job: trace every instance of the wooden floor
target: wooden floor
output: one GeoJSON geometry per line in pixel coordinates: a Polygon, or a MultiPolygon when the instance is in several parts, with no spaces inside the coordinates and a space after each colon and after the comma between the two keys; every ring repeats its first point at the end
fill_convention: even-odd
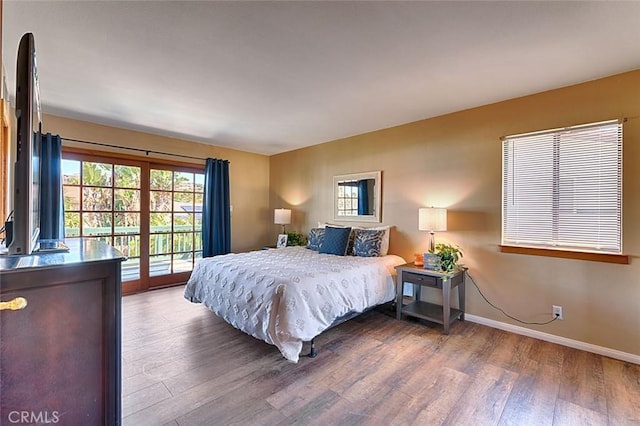
{"type": "Polygon", "coordinates": [[[124,297],[123,302],[123,424],[128,425],[352,425],[440,425],[640,425],[640,366],[467,322],[455,322],[449,336],[443,336],[438,326],[394,319],[389,313],[372,311],[330,330],[318,338],[319,354],[315,359],[303,358],[297,365],[286,361],[276,348],[232,328],[202,306],[185,301],[182,296],[183,286],[124,297]]]}

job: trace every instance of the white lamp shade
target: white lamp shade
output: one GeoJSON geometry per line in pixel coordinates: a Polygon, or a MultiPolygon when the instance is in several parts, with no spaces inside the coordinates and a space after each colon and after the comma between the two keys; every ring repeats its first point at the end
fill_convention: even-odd
{"type": "Polygon", "coordinates": [[[419,208],[419,230],[424,231],[447,231],[447,210],[444,208],[419,208]]]}
{"type": "Polygon", "coordinates": [[[277,224],[285,225],[291,223],[291,210],[289,209],[275,209],[274,212],[274,223],[277,224]]]}

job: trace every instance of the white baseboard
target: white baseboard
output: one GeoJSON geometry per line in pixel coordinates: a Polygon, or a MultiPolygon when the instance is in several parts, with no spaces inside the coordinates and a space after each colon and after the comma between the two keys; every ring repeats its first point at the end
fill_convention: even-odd
{"type": "Polygon", "coordinates": [[[637,355],[616,350],[583,342],[534,330],[519,326],[501,322],[470,314],[464,313],[465,320],[476,323],[530,337],[589,352],[628,362],[640,365],[640,355],[637,355]]]}

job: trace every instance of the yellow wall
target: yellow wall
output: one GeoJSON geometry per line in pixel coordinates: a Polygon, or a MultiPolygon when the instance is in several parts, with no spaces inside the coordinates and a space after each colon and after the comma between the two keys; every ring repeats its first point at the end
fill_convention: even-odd
{"type": "MultiPolygon", "coordinates": [[[[50,132],[66,138],[97,142],[204,158],[210,157],[230,160],[230,197],[233,210],[231,217],[232,231],[232,251],[243,251],[260,248],[267,240],[267,234],[270,230],[268,224],[274,220],[269,214],[269,160],[267,156],[154,135],[121,129],[48,115],[43,116],[43,132],[50,132]]],[[[109,151],[105,148],[63,141],[63,146],[72,146],[99,151],[109,151]]],[[[143,153],[111,149],[120,154],[144,156],[143,153]]],[[[174,157],[177,162],[193,162],[203,166],[205,162],[174,157]]],[[[154,156],[167,160],[170,156],[154,156]]],[[[154,157],[153,153],[148,157],[154,157]]]]}
{"type": "MultiPolygon", "coordinates": [[[[599,80],[455,113],[272,156],[270,163],[270,208],[289,206],[293,209],[293,229],[306,232],[318,222],[332,220],[332,176],[339,174],[383,170],[382,223],[396,226],[391,235],[390,251],[411,261],[414,253],[424,251],[427,235],[417,229],[418,208],[426,205],[449,208],[449,232],[437,233],[436,238],[457,244],[465,251],[463,261],[488,298],[511,314],[528,321],[543,321],[550,318],[552,304],[563,306],[565,319],[546,326],[526,326],[535,330],[633,354],[640,354],[640,166],[640,70],[599,80]],[[624,178],[623,199],[624,229],[623,240],[625,253],[631,255],[631,265],[625,265],[500,253],[501,225],[501,136],[611,119],[629,117],[624,126],[624,178]]],[[[491,308],[472,285],[467,285],[467,312],[492,320],[520,325],[491,308]]],[[[271,224],[273,234],[278,230],[271,224]]]]}

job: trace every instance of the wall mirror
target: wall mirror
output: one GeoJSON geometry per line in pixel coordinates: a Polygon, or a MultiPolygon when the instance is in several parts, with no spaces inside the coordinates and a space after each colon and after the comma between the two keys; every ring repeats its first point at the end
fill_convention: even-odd
{"type": "Polygon", "coordinates": [[[381,171],[369,172],[334,176],[333,180],[334,194],[334,221],[350,221],[381,222],[381,171]]]}

